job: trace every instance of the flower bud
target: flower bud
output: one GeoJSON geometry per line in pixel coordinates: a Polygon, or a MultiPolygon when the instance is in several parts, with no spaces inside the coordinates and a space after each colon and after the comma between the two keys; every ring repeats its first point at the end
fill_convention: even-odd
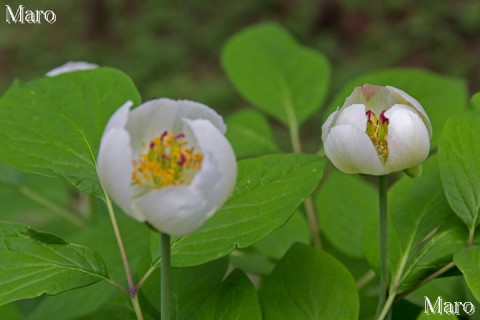
{"type": "Polygon", "coordinates": [[[432,130],[429,118],[419,102],[401,90],[389,86],[385,87],[367,84],[356,88],[346,100],[343,107],[331,114],[322,127],[322,140],[324,144],[325,154],[338,169],[346,173],[358,173],[374,175],[382,175],[415,167],[425,160],[429,153],[432,130]]]}

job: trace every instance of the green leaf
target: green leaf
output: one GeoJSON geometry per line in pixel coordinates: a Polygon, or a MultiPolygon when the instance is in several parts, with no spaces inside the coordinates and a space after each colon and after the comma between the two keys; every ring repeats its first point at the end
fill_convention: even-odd
{"type": "Polygon", "coordinates": [[[262,320],[261,312],[255,288],[245,274],[239,270],[234,270],[210,296],[206,302],[194,313],[191,319],[198,320],[215,320],[219,319],[226,320],[262,320]]]}
{"type": "Polygon", "coordinates": [[[329,254],[301,244],[295,244],[279,262],[269,277],[265,279],[259,291],[259,295],[265,320],[289,320],[358,319],[359,309],[359,301],[357,289],[353,278],[346,268],[329,254]]]}
{"type": "Polygon", "coordinates": [[[254,244],[254,248],[268,257],[278,260],[284,255],[293,244],[297,242],[306,244],[310,244],[310,234],[308,224],[302,212],[296,211],[292,216],[288,222],[282,227],[273,232],[254,244]]]}
{"type": "Polygon", "coordinates": [[[195,233],[176,239],[172,242],[172,265],[177,266],[187,266],[199,264],[227,255],[235,248],[245,248],[256,242],[286,223],[296,209],[316,188],[323,174],[324,159],[313,155],[293,154],[286,155],[272,155],[239,161],[237,184],[233,193],[225,205],[195,233]]]}
{"type": "Polygon", "coordinates": [[[472,246],[464,249],[454,255],[454,262],[457,267],[461,270],[470,289],[476,300],[480,302],[480,246],[472,246]]]}
{"type": "Polygon", "coordinates": [[[245,158],[254,156],[258,156],[270,153],[278,153],[279,149],[274,141],[271,129],[266,118],[260,113],[254,110],[243,110],[234,114],[226,119],[227,129],[226,136],[231,143],[237,157],[238,158],[245,158]]]}
{"type": "Polygon", "coordinates": [[[0,314],[2,318],[2,319],[9,320],[20,320],[20,314],[18,309],[15,304],[11,303],[9,304],[7,304],[0,307],[0,314]]]}
{"type": "Polygon", "coordinates": [[[322,231],[332,245],[343,253],[349,256],[359,258],[364,256],[363,250],[361,245],[362,243],[365,221],[378,217],[378,196],[374,186],[354,175],[345,174],[336,170],[331,172],[322,187],[316,199],[316,205],[322,226],[322,231]]]}
{"type": "Polygon", "coordinates": [[[321,106],[327,93],[330,74],[330,68],[327,60],[323,55],[308,48],[300,46],[286,30],[274,23],[267,23],[248,28],[231,38],[224,48],[222,56],[222,64],[229,78],[240,93],[251,103],[283,123],[295,128],[299,125],[321,106]]]}
{"type": "Polygon", "coordinates": [[[472,105],[477,108],[480,108],[480,92],[479,92],[475,94],[474,94],[471,100],[472,105]]]}
{"type": "MultiPolygon", "coordinates": [[[[28,320],[38,320],[49,319],[62,320],[73,319],[93,313],[105,304],[120,295],[128,298],[125,294],[107,282],[101,282],[89,287],[64,293],[60,295],[44,297],[28,320]]],[[[107,266],[111,279],[117,279],[126,287],[125,272],[112,226],[107,214],[98,215],[98,223],[71,236],[67,239],[72,242],[78,243],[93,249],[101,255],[107,266]]],[[[139,274],[139,265],[141,258],[148,255],[148,227],[135,221],[123,214],[117,214],[117,219],[133,276],[139,274]]]]}
{"type": "Polygon", "coordinates": [[[98,254],[85,247],[68,243],[56,236],[31,229],[27,226],[19,224],[0,221],[0,305],[16,300],[36,297],[45,293],[51,295],[92,284],[108,277],[106,266],[98,254]]]}
{"type": "Polygon", "coordinates": [[[114,69],[106,68],[68,73],[53,77],[47,77],[27,83],[15,82],[0,100],[0,159],[22,171],[63,178],[81,190],[101,194],[101,190],[97,179],[95,164],[97,151],[104,128],[113,112],[129,99],[136,103],[140,101],[139,93],[132,82],[126,75],[114,69]]]}
{"type": "MultiPolygon", "coordinates": [[[[403,69],[386,69],[363,75],[349,82],[335,97],[330,105],[329,113],[333,112],[337,107],[342,106],[345,100],[352,92],[355,87],[367,83],[379,85],[389,85],[401,89],[420,102],[430,118],[433,130],[433,134],[431,143],[434,147],[437,143],[445,123],[450,116],[461,113],[466,107],[468,95],[468,89],[466,83],[463,79],[445,76],[418,69],[403,69]]],[[[327,113],[324,118],[328,117],[327,113]]]]}
{"type": "MultiPolygon", "coordinates": [[[[406,290],[413,287],[426,277],[451,262],[453,254],[465,246],[468,235],[467,230],[453,213],[446,200],[441,187],[436,155],[428,159],[423,165],[424,171],[420,178],[414,179],[405,176],[392,187],[388,194],[389,238],[389,257],[391,286],[397,290],[406,290]]],[[[375,269],[379,271],[379,241],[378,218],[367,223],[363,245],[367,259],[375,269]]]]}
{"type": "Polygon", "coordinates": [[[478,217],[480,208],[480,148],[480,115],[474,116],[470,114],[461,117],[450,119],[446,124],[439,146],[439,167],[441,176],[441,180],[448,202],[456,214],[471,230],[476,227],[479,223],[478,217]]]}

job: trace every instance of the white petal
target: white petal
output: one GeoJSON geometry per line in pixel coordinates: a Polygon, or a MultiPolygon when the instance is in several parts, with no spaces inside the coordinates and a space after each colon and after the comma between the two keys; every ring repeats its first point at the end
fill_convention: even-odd
{"type": "Polygon", "coordinates": [[[393,92],[397,94],[417,111],[421,116],[423,120],[428,131],[429,136],[431,139],[432,133],[432,127],[429,118],[427,114],[419,102],[408,94],[402,90],[399,89],[391,86],[386,86],[386,88],[393,92]]]}
{"type": "Polygon", "coordinates": [[[344,109],[340,110],[338,115],[334,123],[334,126],[339,125],[350,125],[358,129],[363,132],[365,132],[367,123],[366,109],[365,105],[361,104],[354,104],[344,108],[344,109]]]}
{"type": "Polygon", "coordinates": [[[222,118],[216,112],[204,105],[199,103],[183,100],[178,101],[164,98],[149,101],[139,106],[131,112],[127,125],[127,129],[131,135],[133,152],[135,156],[143,152],[142,143],[148,143],[154,138],[162,134],[165,130],[172,131],[177,134],[182,132],[183,126],[182,119],[206,119],[210,121],[224,134],[226,128],[222,118]]]}
{"type": "Polygon", "coordinates": [[[375,175],[381,175],[389,173],[388,169],[383,165],[370,139],[366,133],[351,125],[339,125],[332,128],[325,142],[325,153],[327,156],[337,168],[346,173],[361,173],[375,175]]]}
{"type": "Polygon", "coordinates": [[[201,151],[205,154],[211,155],[211,160],[202,163],[202,169],[192,182],[192,187],[198,188],[205,196],[213,208],[219,208],[225,202],[235,186],[237,174],[237,164],[234,152],[230,144],[223,134],[209,121],[201,119],[199,120],[192,120],[184,119],[184,132],[189,135],[193,135],[201,151]],[[214,181],[209,180],[207,175],[202,175],[203,165],[216,165],[219,173],[219,187],[215,188],[214,181]]]}
{"type": "Polygon", "coordinates": [[[152,191],[146,195],[135,199],[135,207],[145,215],[147,221],[158,230],[171,235],[180,236],[193,232],[196,229],[205,221],[206,211],[206,200],[196,189],[189,186],[172,186],[152,191]]]}
{"type": "Polygon", "coordinates": [[[84,62],[68,62],[63,65],[55,68],[46,73],[46,76],[50,76],[50,77],[59,75],[65,73],[82,70],[86,70],[98,68],[98,65],[92,63],[84,62]]]}
{"type": "Polygon", "coordinates": [[[118,109],[115,112],[110,118],[104,130],[104,134],[105,133],[115,128],[120,129],[124,129],[126,124],[128,120],[130,108],[134,105],[132,101],[127,101],[118,109]]]}
{"type": "Polygon", "coordinates": [[[333,122],[335,118],[338,114],[338,107],[337,110],[331,114],[329,116],[326,120],[324,124],[322,126],[322,142],[325,142],[325,140],[329,132],[333,122]]]}
{"type": "Polygon", "coordinates": [[[104,134],[101,141],[97,161],[97,173],[102,186],[107,194],[112,198],[114,202],[118,204],[124,212],[140,221],[145,221],[144,217],[133,210],[131,202],[131,183],[132,161],[132,154],[130,146],[130,139],[127,131],[120,128],[113,128],[104,134]]]}
{"type": "Polygon", "coordinates": [[[429,152],[430,144],[429,134],[427,128],[417,112],[412,107],[404,105],[395,105],[384,113],[389,120],[387,141],[389,152],[387,164],[388,168],[392,171],[398,171],[416,166],[427,158],[429,152]]]}

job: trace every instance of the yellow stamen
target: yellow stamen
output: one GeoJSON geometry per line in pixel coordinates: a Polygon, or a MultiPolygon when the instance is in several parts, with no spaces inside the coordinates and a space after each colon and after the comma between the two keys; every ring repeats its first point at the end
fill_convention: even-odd
{"type": "Polygon", "coordinates": [[[139,155],[137,159],[133,161],[132,182],[133,185],[141,185],[157,189],[162,187],[174,185],[184,185],[190,183],[195,171],[200,170],[203,157],[202,152],[194,152],[194,147],[188,148],[188,142],[179,140],[185,137],[183,134],[176,135],[171,131],[165,131],[162,135],[153,138],[148,145],[144,143],[145,152],[139,155]]]}
{"type": "Polygon", "coordinates": [[[372,142],[377,152],[381,159],[385,161],[388,157],[389,152],[387,139],[388,133],[388,129],[389,119],[385,115],[385,109],[378,118],[373,111],[369,110],[366,112],[367,120],[367,127],[366,131],[372,142]]]}

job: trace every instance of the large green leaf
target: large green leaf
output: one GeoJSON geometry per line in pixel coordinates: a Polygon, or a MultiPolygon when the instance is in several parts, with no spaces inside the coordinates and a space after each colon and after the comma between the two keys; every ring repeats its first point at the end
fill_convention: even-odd
{"type": "Polygon", "coordinates": [[[227,128],[228,128],[226,136],[231,143],[237,157],[238,158],[243,158],[279,152],[279,147],[275,144],[271,130],[267,120],[262,114],[254,110],[243,110],[234,114],[226,119],[227,128]]]}
{"type": "Polygon", "coordinates": [[[480,115],[468,114],[462,117],[453,118],[448,121],[445,127],[439,146],[439,166],[442,184],[448,202],[454,211],[472,231],[479,224],[480,194],[480,115]]]}
{"type": "MultiPolygon", "coordinates": [[[[433,128],[432,145],[436,145],[440,136],[444,124],[450,116],[461,113],[466,108],[468,91],[466,83],[463,79],[450,77],[445,76],[422,70],[414,69],[386,69],[363,75],[349,82],[335,97],[329,106],[329,113],[338,107],[342,106],[347,96],[349,96],[355,87],[367,83],[379,85],[389,85],[403,90],[420,102],[429,116],[433,128]]],[[[329,114],[324,114],[325,119],[329,114]]]]}
{"type": "Polygon", "coordinates": [[[20,299],[37,297],[45,293],[51,295],[92,284],[108,277],[106,266],[100,256],[92,250],[85,247],[68,243],[58,237],[31,229],[27,226],[8,222],[0,222],[0,305],[20,299]]]}
{"type": "Polygon", "coordinates": [[[95,160],[102,133],[108,120],[115,110],[128,100],[138,103],[140,99],[139,94],[129,77],[119,71],[107,67],[93,70],[72,72],[53,77],[47,77],[27,83],[15,82],[0,100],[0,158],[8,164],[23,171],[56,177],[64,178],[83,191],[100,193],[95,167],[95,160]]]}
{"type": "Polygon", "coordinates": [[[329,254],[301,244],[295,244],[278,263],[270,276],[265,279],[260,288],[259,295],[265,320],[293,320],[358,319],[359,309],[359,299],[354,279],[346,268],[329,254]]]}
{"type": "MultiPolygon", "coordinates": [[[[453,254],[465,246],[468,235],[468,231],[454,214],[448,205],[441,187],[436,155],[423,163],[424,171],[421,177],[417,179],[412,179],[406,176],[394,185],[388,194],[389,238],[389,255],[391,287],[397,290],[406,290],[415,286],[423,279],[452,261],[453,254]]],[[[379,267],[379,242],[378,219],[374,219],[367,224],[363,246],[368,260],[377,271],[379,267]]]]}
{"type": "Polygon", "coordinates": [[[336,170],[331,172],[322,187],[316,199],[316,205],[322,227],[322,232],[333,245],[345,254],[350,256],[359,258],[363,257],[362,241],[365,221],[369,220],[378,216],[378,196],[374,187],[357,176],[345,174],[336,170]]]}
{"type": "Polygon", "coordinates": [[[330,68],[328,62],[323,55],[305,47],[300,46],[287,31],[277,24],[269,23],[250,27],[236,35],[226,44],[222,56],[222,61],[225,71],[236,88],[248,101],[285,124],[296,127],[304,121],[321,106],[327,92],[330,74],[330,68]]]}
{"type": "Polygon", "coordinates": [[[472,246],[462,250],[454,255],[454,262],[457,267],[461,270],[470,289],[475,298],[480,302],[480,246],[472,246]]]}
{"type": "MultiPolygon", "coordinates": [[[[51,319],[60,320],[75,319],[80,316],[88,315],[114,299],[122,296],[128,298],[125,294],[110,284],[103,282],[89,287],[64,293],[60,295],[44,297],[42,301],[37,305],[29,319],[34,320],[51,319]]],[[[114,233],[110,222],[106,215],[101,214],[98,218],[99,220],[96,224],[75,234],[70,235],[69,241],[81,244],[93,249],[101,255],[109,271],[110,277],[127,286],[123,265],[114,233]]],[[[148,256],[148,241],[149,229],[143,224],[137,222],[122,214],[118,214],[117,218],[133,277],[138,281],[140,277],[139,266],[142,257],[148,256]]]]}
{"type": "Polygon", "coordinates": [[[182,237],[174,239],[172,243],[172,265],[177,266],[186,266],[200,264],[226,255],[236,248],[245,248],[261,239],[286,223],[295,210],[316,188],[323,174],[325,160],[317,156],[298,154],[289,154],[285,155],[272,155],[239,161],[237,185],[231,197],[223,207],[195,233],[182,237]]]}
{"type": "Polygon", "coordinates": [[[193,315],[190,319],[199,320],[215,320],[219,319],[226,320],[262,320],[261,312],[256,292],[253,285],[243,272],[235,269],[222,283],[208,299],[193,315]]]}

